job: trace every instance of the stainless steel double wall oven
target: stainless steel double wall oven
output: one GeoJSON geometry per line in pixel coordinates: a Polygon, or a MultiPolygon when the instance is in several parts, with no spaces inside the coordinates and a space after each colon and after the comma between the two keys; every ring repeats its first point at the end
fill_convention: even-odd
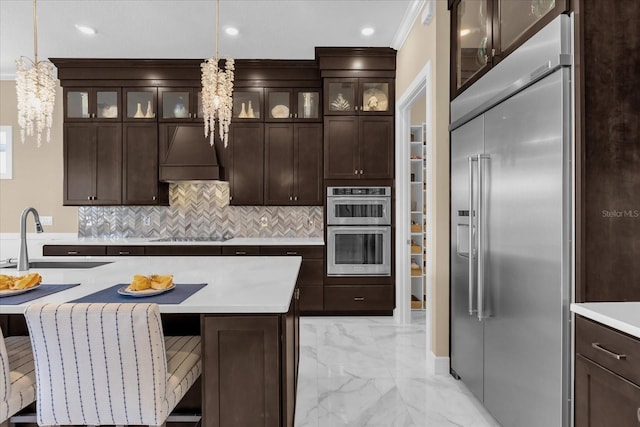
{"type": "Polygon", "coordinates": [[[327,276],[391,276],[391,187],[327,187],[327,276]]]}

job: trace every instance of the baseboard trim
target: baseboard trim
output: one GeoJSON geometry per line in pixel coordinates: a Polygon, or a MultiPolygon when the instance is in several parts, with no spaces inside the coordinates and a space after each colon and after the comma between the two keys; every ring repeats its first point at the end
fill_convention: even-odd
{"type": "Polygon", "coordinates": [[[429,351],[427,357],[427,363],[429,368],[431,368],[435,375],[450,375],[450,359],[448,356],[442,357],[436,356],[433,352],[429,351]]]}

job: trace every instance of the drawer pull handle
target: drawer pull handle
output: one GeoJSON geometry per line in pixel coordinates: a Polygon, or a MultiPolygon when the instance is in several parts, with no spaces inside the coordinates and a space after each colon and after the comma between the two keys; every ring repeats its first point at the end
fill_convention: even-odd
{"type": "Polygon", "coordinates": [[[624,354],[618,354],[611,351],[601,346],[600,343],[592,343],[592,347],[603,352],[609,356],[614,358],[618,360],[624,360],[628,357],[624,354]]]}
{"type": "Polygon", "coordinates": [[[365,301],[365,297],[354,297],[354,301],[365,301]]]}
{"type": "Polygon", "coordinates": [[[286,255],[297,255],[297,252],[295,251],[288,251],[287,250],[286,255]]]}
{"type": "Polygon", "coordinates": [[[119,255],[128,255],[131,253],[128,251],[119,251],[119,255]]]}
{"type": "Polygon", "coordinates": [[[248,253],[245,251],[235,251],[235,254],[238,255],[245,255],[248,253]]]}
{"type": "Polygon", "coordinates": [[[78,255],[78,251],[67,251],[67,255],[78,255]]]}

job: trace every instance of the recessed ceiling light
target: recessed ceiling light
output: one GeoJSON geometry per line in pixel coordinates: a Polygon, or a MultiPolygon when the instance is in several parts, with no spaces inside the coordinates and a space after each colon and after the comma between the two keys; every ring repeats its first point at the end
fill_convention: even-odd
{"type": "Polygon", "coordinates": [[[96,30],[94,28],[84,25],[75,24],[76,29],[82,33],[88,35],[94,35],[96,34],[96,30]]]}
{"type": "Polygon", "coordinates": [[[227,27],[225,30],[226,34],[232,36],[236,36],[239,34],[239,30],[237,28],[233,27],[227,27]]]}
{"type": "Polygon", "coordinates": [[[375,31],[374,28],[370,27],[366,27],[362,29],[361,32],[362,35],[367,36],[373,35],[375,31]]]}

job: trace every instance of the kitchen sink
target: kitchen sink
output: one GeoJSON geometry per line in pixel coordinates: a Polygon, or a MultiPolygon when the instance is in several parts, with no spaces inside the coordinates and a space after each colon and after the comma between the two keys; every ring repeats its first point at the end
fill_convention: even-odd
{"type": "MultiPolygon", "coordinates": [[[[29,268],[52,269],[86,269],[98,267],[104,265],[112,263],[108,261],[91,261],[87,262],[83,261],[34,261],[29,263],[29,268]]],[[[18,266],[12,263],[0,266],[0,268],[15,268],[18,266]]]]}

